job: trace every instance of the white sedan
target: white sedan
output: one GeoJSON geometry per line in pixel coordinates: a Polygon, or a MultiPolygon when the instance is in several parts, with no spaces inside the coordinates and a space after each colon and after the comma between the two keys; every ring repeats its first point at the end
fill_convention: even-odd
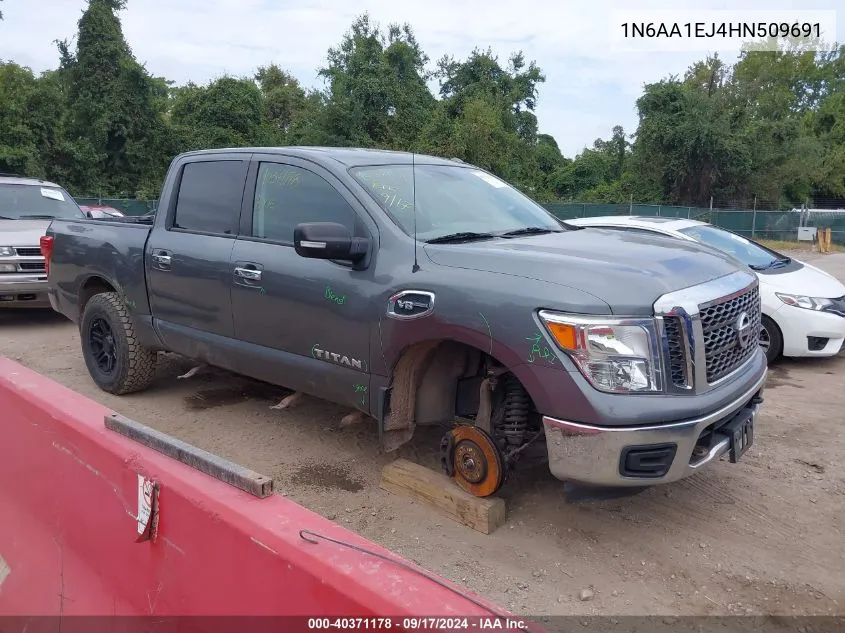
{"type": "Polygon", "coordinates": [[[607,216],[566,220],[569,224],[641,233],[660,234],[701,243],[725,252],[753,270],[759,277],[763,317],[760,341],[770,363],[782,356],[793,357],[816,357],[833,356],[840,352],[845,342],[845,285],[829,274],[813,266],[778,253],[742,236],[704,222],[680,218],[636,216],[607,216]]]}

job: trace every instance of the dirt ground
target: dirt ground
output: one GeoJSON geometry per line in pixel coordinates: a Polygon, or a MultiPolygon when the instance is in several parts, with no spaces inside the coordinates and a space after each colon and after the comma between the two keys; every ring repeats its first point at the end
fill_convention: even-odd
{"type": "MultiPolygon", "coordinates": [[[[542,460],[530,461],[501,489],[508,506],[508,523],[488,537],[441,517],[421,505],[382,491],[378,486],[380,468],[398,455],[439,469],[437,446],[442,431],[419,432],[413,441],[391,456],[379,452],[376,429],[364,424],[340,429],[339,420],[349,411],[311,398],[284,412],[268,408],[288,392],[221,372],[202,372],[187,380],[174,380],[192,365],[172,356],[161,366],[158,382],[147,393],[115,398],[96,389],[85,368],[75,327],[56,314],[27,312],[0,314],[0,352],[132,418],[277,479],[277,490],[303,505],[523,615],[845,614],[845,388],[845,356],[807,361],[786,360],[772,370],[753,448],[738,465],[722,463],[685,481],[614,499],[567,502],[562,483],[552,478],[542,460]],[[590,600],[579,599],[583,588],[593,592],[590,600]]],[[[845,254],[821,255],[799,254],[845,281],[845,254]]]]}

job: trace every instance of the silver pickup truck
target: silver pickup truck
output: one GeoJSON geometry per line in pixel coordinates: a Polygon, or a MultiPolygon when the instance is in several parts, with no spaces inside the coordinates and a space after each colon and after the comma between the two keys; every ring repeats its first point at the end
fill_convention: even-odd
{"type": "Polygon", "coordinates": [[[47,275],[39,241],[54,218],[74,219],[86,217],[68,192],[54,183],[36,179],[0,175],[0,308],[51,308],[47,295],[47,275]]]}

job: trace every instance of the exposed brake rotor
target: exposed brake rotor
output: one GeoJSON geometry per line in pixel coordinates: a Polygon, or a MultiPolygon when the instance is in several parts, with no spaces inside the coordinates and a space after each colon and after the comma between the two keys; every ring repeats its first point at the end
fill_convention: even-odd
{"type": "Polygon", "coordinates": [[[462,488],[474,496],[485,497],[492,495],[501,487],[505,478],[505,466],[500,452],[490,436],[479,427],[465,424],[460,424],[448,432],[441,443],[444,470],[462,488]]]}

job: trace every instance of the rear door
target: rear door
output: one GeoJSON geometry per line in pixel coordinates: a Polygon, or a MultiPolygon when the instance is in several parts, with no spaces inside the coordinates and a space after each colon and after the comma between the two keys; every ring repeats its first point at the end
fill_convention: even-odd
{"type": "Polygon", "coordinates": [[[255,154],[245,194],[240,236],[234,247],[230,275],[235,335],[241,341],[253,344],[251,357],[242,371],[254,377],[310,393],[334,402],[368,410],[368,379],[370,360],[370,342],[373,308],[368,297],[373,285],[374,265],[364,270],[354,270],[350,264],[300,257],[293,248],[293,229],[299,222],[341,222],[356,236],[376,238],[377,228],[355,197],[328,171],[311,162],[291,157],[255,154]]]}
{"type": "Polygon", "coordinates": [[[190,156],[178,168],[174,187],[166,208],[158,211],[167,214],[164,226],[154,228],[148,241],[145,254],[150,305],[157,329],[167,347],[174,351],[223,366],[231,364],[210,357],[213,343],[224,343],[221,336],[230,339],[234,334],[231,310],[231,279],[230,258],[236,237],[250,153],[221,154],[190,156]]]}

